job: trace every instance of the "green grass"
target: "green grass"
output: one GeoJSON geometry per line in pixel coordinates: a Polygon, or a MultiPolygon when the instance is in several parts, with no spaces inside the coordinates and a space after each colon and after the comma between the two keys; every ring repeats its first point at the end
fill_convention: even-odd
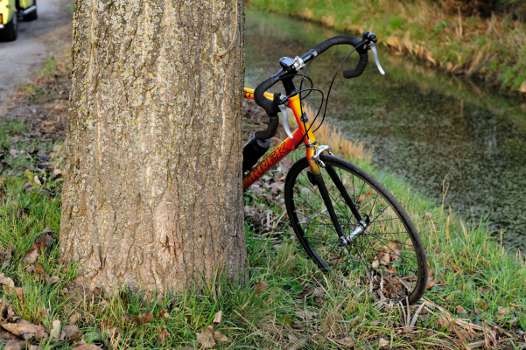
{"type": "Polygon", "coordinates": [[[449,13],[436,2],[421,0],[410,2],[379,0],[374,2],[362,0],[334,0],[329,2],[320,0],[283,1],[279,0],[251,0],[250,4],[255,8],[303,18],[318,22],[328,27],[341,31],[361,32],[367,30],[375,31],[382,45],[386,45],[395,51],[423,60],[429,64],[451,72],[481,78],[508,91],[518,91],[526,88],[526,23],[513,20],[510,15],[489,18],[469,17],[449,13]]]}
{"type": "MultiPolygon", "coordinates": [[[[192,290],[180,295],[165,296],[153,300],[135,292],[123,291],[111,299],[86,295],[71,286],[75,276],[75,266],[64,266],[60,263],[57,243],[60,217],[59,182],[42,175],[41,185],[28,186],[32,177],[27,173],[3,177],[0,216],[0,245],[3,250],[12,249],[13,255],[10,262],[2,267],[2,273],[12,278],[23,291],[22,297],[14,291],[4,290],[2,298],[10,303],[18,316],[50,329],[53,320],[58,319],[65,325],[74,313],[80,313],[79,325],[85,341],[118,348],[172,348],[180,346],[197,347],[196,333],[211,324],[216,312],[223,311],[223,320],[217,329],[229,337],[226,348],[284,348],[300,342],[307,348],[337,348],[338,340],[351,339],[358,348],[377,347],[380,338],[389,341],[392,346],[425,348],[431,345],[457,347],[460,343],[451,328],[438,321],[442,314],[430,312],[419,315],[415,328],[404,328],[401,308],[378,308],[370,294],[359,284],[343,285],[338,280],[322,274],[305,256],[285,222],[278,224],[273,231],[257,230],[247,220],[246,229],[249,263],[249,279],[245,286],[233,286],[220,279],[203,290],[192,290]],[[49,228],[56,243],[40,256],[37,263],[44,270],[38,273],[28,271],[23,259],[41,232],[49,228]],[[50,282],[49,276],[59,276],[59,281],[50,282]],[[152,320],[143,321],[150,312],[152,320]]],[[[357,160],[360,165],[377,176],[407,207],[415,219],[425,241],[436,285],[424,297],[455,314],[461,306],[464,310],[459,316],[480,324],[496,325],[512,332],[526,328],[526,267],[491,239],[483,226],[468,230],[447,211],[416,195],[398,179],[373,168],[366,162],[357,160]]],[[[246,194],[246,203],[260,209],[271,208],[272,220],[280,217],[283,209],[278,203],[252,194],[246,194]]],[[[40,344],[44,349],[72,347],[69,342],[44,340],[40,344]]],[[[7,133],[16,140],[19,127],[7,133]]]]}
{"type": "MultiPolygon", "coordinates": [[[[85,293],[73,285],[76,275],[76,266],[65,266],[60,261],[58,245],[60,220],[60,192],[62,180],[53,175],[53,168],[39,168],[37,153],[52,153],[53,141],[35,140],[28,136],[30,132],[22,121],[0,121],[0,143],[2,152],[15,150],[0,173],[0,272],[13,279],[16,289],[0,288],[0,299],[10,304],[17,316],[34,323],[43,325],[49,334],[54,320],[60,320],[63,325],[77,323],[82,333],[83,341],[117,349],[198,348],[197,334],[212,323],[216,313],[222,310],[222,322],[214,327],[228,337],[219,347],[237,349],[285,348],[334,349],[353,343],[356,348],[378,348],[386,341],[391,347],[412,348],[463,348],[467,343],[483,340],[495,331],[502,347],[518,349],[525,345],[518,332],[526,330],[526,268],[523,256],[513,256],[489,236],[485,226],[467,228],[449,211],[415,193],[403,181],[371,166],[367,160],[352,159],[360,166],[371,173],[390,189],[411,214],[424,240],[435,285],[425,294],[426,302],[419,312],[419,304],[408,310],[377,305],[372,295],[357,280],[344,284],[341,279],[322,274],[301,250],[283,215],[282,194],[268,195],[271,186],[264,183],[245,195],[245,203],[254,210],[246,217],[245,228],[249,262],[248,281],[242,286],[232,285],[219,278],[204,289],[152,298],[135,291],[123,290],[111,298],[85,293]],[[23,260],[44,231],[51,236],[54,242],[42,251],[34,265],[23,260]],[[257,221],[258,213],[270,218],[269,225],[257,221]],[[405,319],[407,311],[417,322],[412,326],[405,319]],[[484,332],[476,327],[486,327],[484,332]]],[[[44,349],[71,349],[74,342],[44,339],[37,343],[44,349]]],[[[340,144],[340,150],[353,149],[340,144]]]]}

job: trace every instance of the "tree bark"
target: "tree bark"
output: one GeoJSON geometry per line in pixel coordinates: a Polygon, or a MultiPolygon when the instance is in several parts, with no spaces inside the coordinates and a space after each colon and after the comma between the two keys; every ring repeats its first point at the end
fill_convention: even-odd
{"type": "Polygon", "coordinates": [[[246,254],[243,233],[241,170],[240,105],[243,76],[242,36],[243,22],[243,0],[186,1],[182,0],[75,0],[71,110],[65,149],[68,161],[62,198],[61,254],[65,261],[78,263],[80,283],[91,289],[100,288],[108,292],[127,287],[159,292],[178,291],[210,281],[220,272],[237,279],[243,276],[246,254]]]}

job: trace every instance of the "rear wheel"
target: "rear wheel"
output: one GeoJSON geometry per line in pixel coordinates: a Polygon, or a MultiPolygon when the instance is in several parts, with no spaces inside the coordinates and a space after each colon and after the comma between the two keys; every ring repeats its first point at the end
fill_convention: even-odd
{"type": "Polygon", "coordinates": [[[8,23],[6,24],[2,30],[0,30],[0,40],[3,41],[13,41],[17,39],[18,25],[17,15],[16,12],[13,16],[12,20],[8,23]]]}
{"type": "Polygon", "coordinates": [[[427,272],[425,252],[415,228],[407,214],[389,192],[367,174],[349,163],[330,155],[322,154],[319,159],[325,164],[318,176],[312,174],[305,158],[295,163],[288,173],[285,186],[285,204],[293,230],[309,257],[324,271],[332,271],[345,278],[355,277],[361,281],[381,300],[414,303],[423,295],[427,279],[427,272]]]}

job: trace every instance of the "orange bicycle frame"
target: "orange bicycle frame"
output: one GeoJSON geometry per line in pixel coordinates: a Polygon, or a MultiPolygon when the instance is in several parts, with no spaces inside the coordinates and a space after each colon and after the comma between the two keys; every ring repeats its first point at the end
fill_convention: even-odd
{"type": "MultiPolygon", "coordinates": [[[[314,146],[316,143],[316,139],[308,124],[306,130],[305,124],[302,120],[302,113],[299,93],[288,98],[287,105],[292,111],[297,125],[298,126],[295,131],[278,145],[264,155],[262,159],[243,177],[243,189],[245,190],[255,182],[271,168],[275,165],[291,152],[297,148],[302,141],[306,146],[306,157],[313,172],[318,173],[319,171],[318,165],[313,161],[314,151],[314,146]]],[[[245,87],[243,93],[245,99],[254,100],[254,89],[245,87]]],[[[265,98],[273,101],[274,94],[265,91],[265,98]]]]}

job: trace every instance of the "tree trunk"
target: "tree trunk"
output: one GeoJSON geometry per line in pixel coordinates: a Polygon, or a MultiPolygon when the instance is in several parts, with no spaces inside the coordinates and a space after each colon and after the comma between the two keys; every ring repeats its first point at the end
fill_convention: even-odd
{"type": "Polygon", "coordinates": [[[243,75],[242,44],[243,0],[184,1],[134,0],[75,0],[71,110],[66,145],[67,165],[62,201],[61,254],[65,261],[79,263],[79,283],[91,289],[98,288],[111,292],[126,286],[151,291],[180,291],[190,286],[212,280],[218,272],[237,279],[243,276],[246,253],[243,234],[241,170],[240,103],[243,75]]]}

